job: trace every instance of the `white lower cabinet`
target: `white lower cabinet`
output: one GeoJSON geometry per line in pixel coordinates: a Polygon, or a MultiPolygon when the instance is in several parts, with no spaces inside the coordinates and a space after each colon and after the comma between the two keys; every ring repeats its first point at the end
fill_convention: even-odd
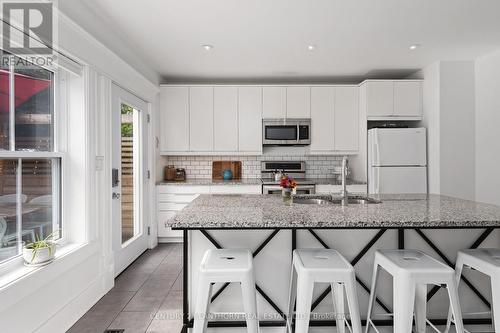
{"type": "Polygon", "coordinates": [[[173,230],[167,226],[167,221],[173,218],[176,214],[187,206],[201,194],[261,194],[261,185],[204,185],[200,186],[192,185],[157,185],[157,212],[158,236],[161,242],[181,242],[183,234],[181,230],[173,230]]]}

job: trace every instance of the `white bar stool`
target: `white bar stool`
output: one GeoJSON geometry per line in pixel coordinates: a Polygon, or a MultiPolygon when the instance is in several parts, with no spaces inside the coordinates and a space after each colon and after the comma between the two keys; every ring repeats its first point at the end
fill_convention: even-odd
{"type": "Polygon", "coordinates": [[[215,249],[206,251],[202,260],[200,267],[198,290],[195,312],[193,333],[202,333],[206,332],[208,323],[208,313],[213,283],[237,282],[241,284],[243,304],[244,308],[247,326],[247,332],[252,333],[259,333],[259,324],[257,312],[255,283],[253,267],[253,257],[250,251],[245,249],[215,249]]]}
{"type": "Polygon", "coordinates": [[[295,302],[297,299],[296,312],[295,333],[308,333],[313,292],[314,283],[331,283],[337,326],[337,332],[345,333],[345,324],[348,323],[344,314],[344,295],[343,288],[345,287],[352,327],[348,326],[352,333],[361,333],[362,331],[356,288],[355,273],[353,266],[336,250],[324,249],[302,249],[293,251],[293,263],[291,271],[291,278],[289,298],[287,318],[287,329],[291,333],[291,323],[295,302]]]}
{"type": "Polygon", "coordinates": [[[370,331],[371,326],[376,328],[371,318],[376,292],[376,286],[379,266],[393,276],[394,283],[393,287],[394,327],[393,331],[397,333],[412,332],[413,313],[415,308],[416,333],[426,333],[426,322],[436,331],[440,331],[426,319],[427,284],[446,285],[455,322],[457,332],[464,331],[455,278],[455,273],[453,269],[419,250],[378,250],[375,254],[372,282],[367,316],[366,333],[370,331]]]}
{"type": "MultiPolygon", "coordinates": [[[[456,273],[456,283],[458,288],[463,269],[468,268],[476,270],[489,276],[491,281],[492,301],[492,309],[493,323],[495,332],[500,332],[500,249],[486,248],[479,249],[472,249],[462,250],[458,252],[455,271],[456,273]]],[[[445,333],[449,331],[451,324],[451,311],[448,316],[448,321],[445,333]]]]}

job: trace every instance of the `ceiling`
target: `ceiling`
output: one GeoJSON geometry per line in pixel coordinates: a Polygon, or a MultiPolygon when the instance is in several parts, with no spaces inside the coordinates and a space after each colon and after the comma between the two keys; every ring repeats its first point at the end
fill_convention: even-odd
{"type": "Polygon", "coordinates": [[[500,48],[500,0],[472,0],[284,0],[150,0],[146,1],[128,0],[60,0],[60,9],[149,78],[161,82],[229,82],[233,83],[258,82],[357,82],[367,78],[401,78],[438,60],[469,60],[500,48]],[[213,45],[213,49],[207,52],[203,47],[204,43],[213,45]],[[415,51],[408,48],[411,44],[421,44],[415,51]],[[316,45],[316,50],[308,51],[308,45],[316,45]]]}

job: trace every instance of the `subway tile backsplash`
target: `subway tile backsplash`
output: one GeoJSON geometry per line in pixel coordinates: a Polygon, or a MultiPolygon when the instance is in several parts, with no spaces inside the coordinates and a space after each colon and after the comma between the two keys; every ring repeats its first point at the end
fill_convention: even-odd
{"type": "Polygon", "coordinates": [[[306,161],[306,177],[311,178],[333,178],[341,166],[342,156],[294,156],[272,155],[262,155],[260,156],[162,156],[162,162],[163,166],[169,165],[173,165],[177,168],[185,168],[187,177],[193,179],[212,179],[212,161],[224,160],[231,161],[242,161],[242,178],[260,178],[261,165],[261,161],[280,161],[284,160],[291,161],[306,161]]]}

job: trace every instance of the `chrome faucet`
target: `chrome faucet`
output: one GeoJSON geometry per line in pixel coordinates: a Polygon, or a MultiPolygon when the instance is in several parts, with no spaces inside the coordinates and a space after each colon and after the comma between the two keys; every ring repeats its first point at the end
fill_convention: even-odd
{"type": "Polygon", "coordinates": [[[348,169],[348,161],[347,156],[344,156],[342,162],[342,169],[341,173],[342,179],[342,188],[341,193],[342,205],[347,205],[348,203],[347,181],[348,169]]]}

